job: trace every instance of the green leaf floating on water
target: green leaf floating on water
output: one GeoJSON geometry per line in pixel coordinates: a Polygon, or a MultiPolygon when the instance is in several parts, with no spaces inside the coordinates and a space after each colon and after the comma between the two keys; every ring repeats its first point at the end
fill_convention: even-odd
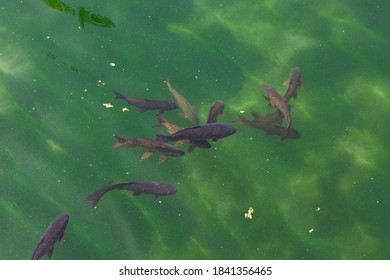
{"type": "MultiPolygon", "coordinates": [[[[84,7],[79,7],[78,10],[79,23],[81,28],[85,30],[85,23],[89,23],[96,26],[103,27],[113,27],[116,25],[110,19],[105,16],[86,10],[84,7]]],[[[72,15],[76,15],[76,9],[58,0],[43,0],[45,4],[52,8],[72,15]]]]}
{"type": "Polygon", "coordinates": [[[82,6],[79,10],[79,17],[80,27],[85,30],[85,23],[90,23],[97,26],[104,27],[113,27],[115,26],[113,22],[108,18],[99,14],[88,11],[83,7],[82,6]]]}
{"type": "Polygon", "coordinates": [[[70,6],[58,0],[43,0],[48,6],[54,9],[64,12],[74,15],[75,15],[75,9],[70,6]]]}

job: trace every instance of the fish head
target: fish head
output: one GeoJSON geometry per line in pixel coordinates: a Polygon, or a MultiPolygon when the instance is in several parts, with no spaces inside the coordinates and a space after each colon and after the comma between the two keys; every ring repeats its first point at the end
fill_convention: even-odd
{"type": "Polygon", "coordinates": [[[226,135],[228,136],[233,134],[236,133],[237,129],[236,127],[230,125],[226,125],[226,135]]]}
{"type": "Polygon", "coordinates": [[[296,130],[292,128],[290,128],[289,137],[290,138],[295,139],[299,139],[301,136],[301,134],[296,130]]]}

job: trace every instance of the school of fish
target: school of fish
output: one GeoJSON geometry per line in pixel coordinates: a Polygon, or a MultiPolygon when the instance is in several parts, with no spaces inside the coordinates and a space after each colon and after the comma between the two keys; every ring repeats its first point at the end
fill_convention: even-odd
{"type": "MultiPolygon", "coordinates": [[[[159,163],[163,163],[168,157],[183,157],[186,153],[177,146],[188,145],[188,153],[197,148],[208,149],[212,147],[209,141],[215,142],[223,138],[229,137],[237,132],[237,128],[227,123],[222,123],[217,121],[218,116],[224,114],[224,102],[220,100],[215,101],[210,107],[208,117],[205,123],[201,124],[194,108],[180,93],[175,90],[166,76],[164,81],[175,100],[144,99],[132,97],[128,97],[121,93],[113,91],[115,99],[122,99],[130,105],[138,108],[140,112],[153,111],[158,111],[157,116],[158,123],[151,127],[164,126],[169,135],[156,134],[155,139],[148,139],[141,136],[130,138],[114,135],[116,142],[111,149],[116,150],[123,147],[136,148],[141,148],[146,150],[142,156],[142,160],[150,157],[155,153],[161,153],[159,163]],[[178,109],[182,110],[182,116],[192,123],[187,127],[183,128],[168,121],[163,112],[178,109]],[[176,142],[174,147],[166,142],[176,142]]],[[[291,127],[292,122],[290,112],[292,107],[288,103],[290,99],[296,99],[298,90],[304,87],[300,80],[301,72],[300,67],[293,67],[290,72],[288,78],[283,84],[288,88],[283,96],[270,84],[262,84],[269,107],[277,110],[266,115],[256,112],[252,112],[253,119],[249,120],[241,115],[233,123],[247,126],[265,131],[268,135],[279,135],[281,140],[300,138],[300,133],[295,129],[291,127]],[[286,126],[282,126],[282,121],[286,120],[286,126]]],[[[145,194],[153,195],[156,202],[160,196],[166,196],[175,194],[177,190],[175,186],[166,183],[155,181],[130,181],[106,185],[85,196],[84,199],[92,202],[92,208],[96,208],[99,201],[111,190],[127,190],[132,192],[134,196],[145,194]]],[[[51,222],[37,244],[31,259],[37,260],[47,254],[50,260],[57,240],[62,245],[69,220],[69,213],[62,213],[51,222]]]]}

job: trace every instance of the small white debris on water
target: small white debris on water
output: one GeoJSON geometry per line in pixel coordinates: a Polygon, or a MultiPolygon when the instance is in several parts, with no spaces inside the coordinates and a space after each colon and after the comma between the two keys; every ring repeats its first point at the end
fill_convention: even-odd
{"type": "Polygon", "coordinates": [[[243,113],[245,113],[245,110],[240,110],[239,112],[242,114],[243,113]]]}
{"type": "Polygon", "coordinates": [[[315,230],[313,228],[309,230],[309,233],[311,233],[315,230]]]}
{"type": "Polygon", "coordinates": [[[129,110],[129,109],[125,107],[123,109],[122,107],[122,112],[130,111],[129,110]]]}
{"type": "Polygon", "coordinates": [[[98,86],[104,86],[105,84],[106,83],[101,80],[98,80],[97,83],[98,86]]]}
{"type": "Polygon", "coordinates": [[[112,62],[108,64],[112,67],[115,67],[117,65],[113,62],[112,62]]]}
{"type": "Polygon", "coordinates": [[[252,219],[252,215],[254,211],[255,210],[251,207],[250,206],[247,212],[248,213],[244,213],[244,218],[251,219],[252,219]]]}
{"type": "Polygon", "coordinates": [[[320,207],[317,207],[316,212],[317,210],[317,212],[321,210],[320,207]]]}
{"type": "Polygon", "coordinates": [[[115,107],[110,103],[103,103],[103,106],[107,108],[110,108],[115,107]]]}

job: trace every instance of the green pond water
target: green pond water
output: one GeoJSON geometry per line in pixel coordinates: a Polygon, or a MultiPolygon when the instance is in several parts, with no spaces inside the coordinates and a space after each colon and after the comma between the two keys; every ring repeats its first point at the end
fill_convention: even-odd
{"type": "MultiPolygon", "coordinates": [[[[66,211],[70,217],[64,244],[55,246],[53,259],[390,259],[390,179],[389,166],[390,54],[389,1],[334,0],[322,1],[294,0],[236,1],[176,0],[158,1],[46,0],[42,1],[3,1],[0,5],[0,138],[0,259],[30,259],[40,237],[54,218],[66,211]],[[172,84],[194,107],[201,121],[205,123],[210,105],[216,100],[224,100],[225,112],[217,121],[236,125],[238,133],[213,143],[211,149],[196,149],[190,154],[184,144],[185,156],[159,163],[159,153],[141,161],[145,149],[140,148],[111,149],[116,142],[113,136],[154,138],[156,134],[167,134],[163,128],[151,128],[156,122],[156,111],[140,112],[123,101],[114,99],[113,89],[131,97],[174,100],[162,79],[167,74],[172,84]],[[261,85],[269,82],[282,94],[290,70],[296,66],[301,68],[304,88],[299,90],[296,100],[290,100],[292,125],[301,135],[300,139],[283,141],[260,130],[233,123],[241,115],[251,119],[251,112],[270,113],[261,85]],[[157,203],[152,195],[133,196],[129,191],[112,191],[105,195],[95,209],[83,197],[109,182],[158,181],[173,184],[177,189],[176,195],[161,197],[157,203]],[[249,207],[254,208],[253,219],[243,218],[249,207]],[[103,103],[112,103],[112,108],[103,107],[103,103]]],[[[164,113],[168,120],[183,127],[192,125],[180,116],[180,109],[164,113]]]]}

